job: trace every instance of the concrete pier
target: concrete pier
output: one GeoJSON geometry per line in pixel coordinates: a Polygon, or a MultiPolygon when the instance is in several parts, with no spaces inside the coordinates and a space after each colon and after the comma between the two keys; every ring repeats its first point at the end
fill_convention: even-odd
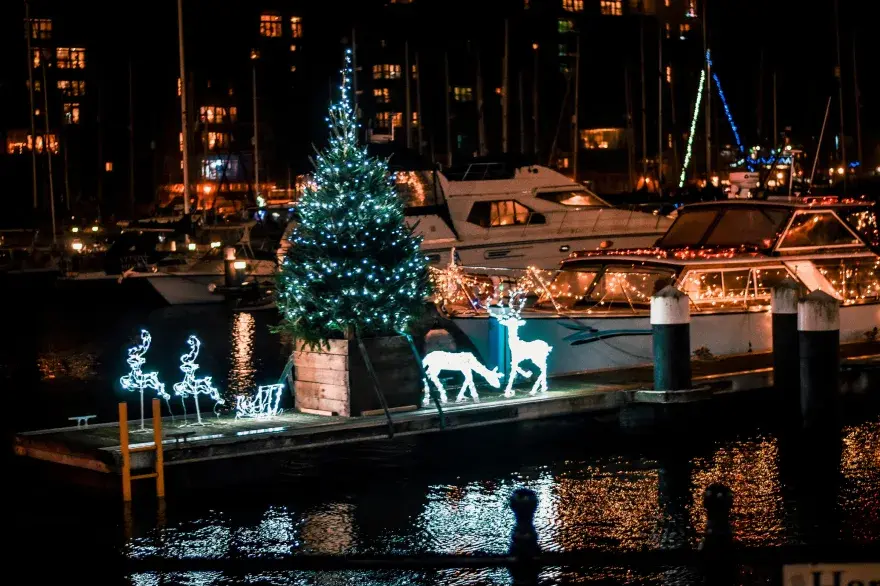
{"type": "Polygon", "coordinates": [[[800,403],[804,426],[810,428],[828,425],[836,420],[836,412],[840,370],[840,334],[839,301],[818,289],[800,300],[798,307],[798,325],[800,376],[800,403]]]}

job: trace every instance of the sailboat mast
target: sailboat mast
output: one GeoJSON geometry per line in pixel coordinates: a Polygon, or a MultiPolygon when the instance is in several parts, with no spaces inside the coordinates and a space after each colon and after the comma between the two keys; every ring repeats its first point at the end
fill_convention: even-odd
{"type": "Polygon", "coordinates": [[[190,211],[190,207],[189,152],[189,139],[187,105],[187,90],[183,36],[183,10],[182,6],[183,0],[178,0],[177,4],[178,12],[178,33],[179,55],[181,120],[182,142],[183,184],[183,196],[184,214],[189,215],[190,211]]]}
{"type": "Polygon", "coordinates": [[[707,9],[708,0],[704,0],[703,7],[703,19],[702,26],[706,76],[706,88],[710,91],[706,91],[705,102],[705,127],[706,149],[706,179],[707,183],[711,181],[712,163],[711,113],[711,65],[708,52],[707,9]]]}
{"type": "MultiPolygon", "coordinates": [[[[29,2],[25,0],[25,35],[27,51],[26,58],[28,71],[30,110],[31,148],[32,172],[32,194],[33,200],[32,205],[35,210],[38,206],[37,168],[35,143],[36,139],[35,120],[34,85],[33,74],[34,60],[34,56],[31,44],[31,37],[33,29],[33,24],[30,19],[29,6],[29,2]]],[[[43,88],[45,92],[48,88],[43,88]]]]}
{"type": "Polygon", "coordinates": [[[863,159],[862,142],[860,119],[861,97],[858,81],[857,72],[856,39],[853,37],[853,71],[854,93],[855,104],[856,126],[857,153],[858,161],[862,164],[864,163],[863,159]]]}
{"type": "MultiPolygon", "coordinates": [[[[837,64],[835,74],[837,78],[839,94],[839,106],[840,124],[839,128],[840,134],[840,149],[842,166],[846,171],[847,165],[847,161],[845,143],[844,111],[843,96],[843,87],[841,65],[840,30],[839,25],[839,5],[838,0],[834,0],[834,7],[835,34],[836,44],[836,52],[837,64]]],[[[844,173],[843,183],[845,191],[846,183],[846,173],[844,173]]]]}

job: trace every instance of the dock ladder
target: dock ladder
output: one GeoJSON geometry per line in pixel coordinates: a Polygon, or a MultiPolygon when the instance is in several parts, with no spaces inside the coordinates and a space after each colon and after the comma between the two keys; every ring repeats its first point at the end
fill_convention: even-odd
{"type": "Polygon", "coordinates": [[[136,480],[156,478],[156,492],[157,498],[164,498],[165,494],[164,471],[164,462],[162,442],[162,430],[161,407],[159,399],[155,397],[152,401],[153,441],[152,445],[130,447],[127,408],[127,402],[119,402],[119,419],[120,445],[122,456],[122,489],[124,502],[129,503],[132,499],[131,481],[136,480]],[[153,472],[131,475],[131,453],[155,451],[155,466],[153,472]]]}

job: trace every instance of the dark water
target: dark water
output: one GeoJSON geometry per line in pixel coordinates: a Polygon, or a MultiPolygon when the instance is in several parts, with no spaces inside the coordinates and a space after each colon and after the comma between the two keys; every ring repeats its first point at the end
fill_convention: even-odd
{"type": "MultiPolygon", "coordinates": [[[[513,518],[505,502],[514,487],[529,486],[540,496],[536,522],[543,548],[561,550],[583,547],[628,550],[696,544],[706,523],[699,495],[712,482],[725,482],[734,492],[733,525],[738,539],[749,545],[840,542],[869,543],[880,539],[880,416],[868,409],[850,413],[838,439],[812,442],[783,425],[779,408],[731,403],[688,417],[665,430],[637,433],[608,418],[587,417],[509,425],[373,443],[243,462],[233,460],[197,467],[183,475],[170,469],[168,505],[160,511],[150,496],[138,495],[130,521],[123,516],[117,493],[77,491],[10,458],[12,494],[7,502],[9,557],[21,582],[58,583],[211,584],[505,584],[511,581],[504,570],[466,571],[264,574],[241,579],[209,573],[125,575],[108,564],[119,550],[131,556],[207,557],[268,556],[288,553],[499,552],[507,549],[513,518]],[[30,551],[48,546],[65,563],[34,564],[30,551]]],[[[153,332],[154,348],[148,355],[148,368],[158,370],[167,383],[176,381],[185,337],[194,332],[205,342],[198,362],[228,395],[277,379],[287,352],[278,337],[268,332],[273,314],[233,315],[220,308],[157,308],[150,296],[94,300],[54,294],[32,295],[4,315],[5,330],[0,365],[8,412],[5,429],[64,425],[69,414],[97,413],[102,421],[115,418],[115,404],[123,395],[114,381],[125,372],[124,351],[141,326],[153,332]]],[[[687,571],[591,570],[589,574],[551,569],[542,574],[544,583],[569,583],[608,578],[629,583],[693,582],[687,571]]]]}

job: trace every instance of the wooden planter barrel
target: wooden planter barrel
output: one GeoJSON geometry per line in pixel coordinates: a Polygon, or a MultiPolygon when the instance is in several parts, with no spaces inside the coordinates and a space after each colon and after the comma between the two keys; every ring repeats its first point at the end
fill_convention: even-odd
{"type": "MultiPolygon", "coordinates": [[[[375,391],[373,380],[362,357],[357,340],[329,340],[329,346],[313,352],[307,348],[293,353],[295,405],[298,410],[308,412],[317,412],[342,416],[359,416],[366,412],[381,410],[382,406],[375,391]]],[[[379,382],[379,387],[390,409],[400,410],[414,408],[419,405],[423,384],[420,367],[405,337],[401,336],[364,338],[363,342],[379,382]]]]}

